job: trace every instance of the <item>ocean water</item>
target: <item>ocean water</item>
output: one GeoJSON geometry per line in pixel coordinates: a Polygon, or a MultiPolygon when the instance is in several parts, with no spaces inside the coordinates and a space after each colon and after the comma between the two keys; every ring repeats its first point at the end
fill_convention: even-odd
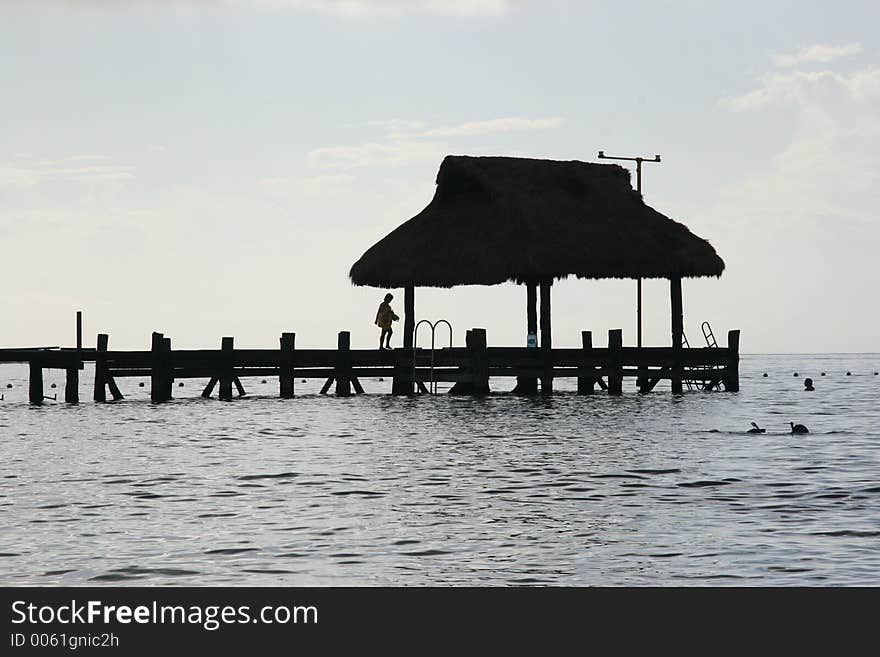
{"type": "MultiPolygon", "coordinates": [[[[575,395],[572,382],[557,380],[558,394],[549,400],[499,393],[483,398],[438,396],[395,399],[387,394],[391,381],[363,381],[369,394],[345,399],[317,395],[321,381],[297,384],[297,399],[277,400],[277,381],[244,380],[249,396],[227,403],[199,398],[203,382],[187,381],[173,402],[154,406],[136,378],[119,381],[126,400],[98,406],[90,401],[91,370],[83,374],[80,406],[49,401],[39,409],[27,406],[27,368],[15,364],[0,367],[0,576],[5,585],[880,585],[880,379],[879,354],[743,356],[740,393],[692,392],[676,397],[660,385],[652,394],[638,395],[629,379],[622,397],[575,395]],[[789,420],[808,425],[809,435],[791,436],[789,420]],[[766,434],[747,434],[751,420],[766,428],[766,434]],[[806,375],[816,382],[814,393],[802,390],[806,375]]],[[[46,392],[63,394],[63,372],[46,372],[46,392]]],[[[510,388],[510,382],[493,381],[493,387],[510,388]]]]}

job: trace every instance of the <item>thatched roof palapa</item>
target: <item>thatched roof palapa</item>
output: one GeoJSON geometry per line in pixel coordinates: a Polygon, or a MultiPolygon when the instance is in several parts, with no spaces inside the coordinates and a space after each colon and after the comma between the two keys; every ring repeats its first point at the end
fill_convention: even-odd
{"type": "Polygon", "coordinates": [[[725,264],[708,242],[690,232],[687,227],[648,207],[631,185],[629,171],[618,165],[503,157],[447,156],[439,167],[435,196],[426,208],[367,250],[351,269],[350,276],[354,284],[387,288],[498,284],[506,281],[527,282],[576,276],[582,278],[655,278],[721,276],[725,264]]]}

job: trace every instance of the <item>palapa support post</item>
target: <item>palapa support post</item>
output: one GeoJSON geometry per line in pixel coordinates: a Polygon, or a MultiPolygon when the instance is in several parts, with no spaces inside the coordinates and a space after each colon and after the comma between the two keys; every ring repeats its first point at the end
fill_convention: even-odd
{"type": "Polygon", "coordinates": [[[341,331],[338,335],[338,345],[337,358],[335,372],[336,385],[335,394],[340,397],[347,397],[351,395],[351,365],[352,367],[350,348],[350,332],[346,331],[341,331]]]}
{"type": "Polygon", "coordinates": [[[544,396],[553,394],[553,376],[551,311],[551,301],[550,296],[552,280],[543,280],[540,285],[540,321],[543,370],[541,381],[541,392],[544,396]]]}
{"type": "Polygon", "coordinates": [[[608,384],[608,394],[617,396],[622,394],[623,373],[622,354],[622,329],[611,329],[608,333],[609,365],[608,384]]]}
{"type": "Polygon", "coordinates": [[[219,399],[222,401],[232,401],[232,390],[234,374],[234,363],[233,359],[234,337],[223,337],[221,341],[221,366],[219,378],[219,399]]]}
{"type": "Polygon", "coordinates": [[[728,349],[730,353],[730,357],[726,366],[727,374],[724,380],[725,390],[731,392],[739,392],[739,352],[740,330],[730,330],[728,333],[728,349]]]}
{"type": "Polygon", "coordinates": [[[673,361],[671,376],[672,392],[680,395],[683,391],[682,383],[683,379],[683,358],[682,347],[683,325],[682,292],[681,276],[670,278],[671,318],[673,361]]]}
{"type": "Polygon", "coordinates": [[[98,334],[96,340],[95,374],[93,398],[95,402],[106,402],[106,354],[108,346],[108,334],[98,334]]]}
{"type": "Polygon", "coordinates": [[[395,361],[392,388],[392,395],[410,395],[414,393],[414,384],[412,378],[413,346],[415,322],[414,297],[414,286],[406,286],[404,294],[404,321],[403,352],[395,352],[395,361]]]}
{"type": "MultiPolygon", "coordinates": [[[[537,347],[538,320],[537,319],[537,285],[533,283],[526,283],[527,295],[527,302],[526,306],[527,314],[527,347],[537,347]],[[531,342],[534,335],[534,343],[531,342]]],[[[519,376],[513,392],[521,394],[536,394],[538,391],[537,377],[519,376]]]]}
{"type": "Polygon", "coordinates": [[[41,405],[44,399],[43,388],[43,381],[42,362],[33,359],[29,361],[29,403],[33,405],[41,405]]]}
{"type": "Polygon", "coordinates": [[[294,357],[295,355],[295,333],[282,333],[280,340],[280,371],[279,375],[280,397],[284,399],[289,399],[294,397],[295,387],[294,357]]]}
{"type": "MultiPolygon", "coordinates": [[[[596,378],[589,373],[595,368],[586,366],[579,369],[577,381],[577,390],[578,394],[593,394],[596,378]]],[[[592,358],[592,335],[591,331],[582,331],[582,348],[584,356],[588,360],[592,358]]]]}
{"type": "Polygon", "coordinates": [[[415,324],[414,295],[414,286],[406,286],[404,294],[404,328],[403,345],[404,349],[409,350],[413,349],[414,332],[415,324]]]}

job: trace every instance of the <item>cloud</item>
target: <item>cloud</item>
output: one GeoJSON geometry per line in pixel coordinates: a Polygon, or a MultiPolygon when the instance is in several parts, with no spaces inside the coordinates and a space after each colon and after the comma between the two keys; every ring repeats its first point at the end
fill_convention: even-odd
{"type": "Polygon", "coordinates": [[[722,100],[722,104],[737,110],[749,110],[756,109],[775,103],[803,105],[818,102],[832,102],[842,98],[853,101],[862,101],[874,99],[880,94],[880,69],[870,68],[847,74],[843,74],[829,70],[817,71],[795,71],[783,74],[775,73],[765,75],[758,78],[758,87],[740,96],[722,100]]]}
{"type": "Polygon", "coordinates": [[[278,195],[312,198],[331,197],[337,195],[342,187],[349,187],[357,178],[348,174],[332,174],[330,175],[306,176],[287,176],[266,178],[259,181],[260,185],[272,193],[278,195]]]}
{"type": "Polygon", "coordinates": [[[861,53],[864,49],[860,43],[851,43],[840,46],[817,44],[801,47],[795,54],[776,54],[773,59],[775,66],[782,68],[797,66],[806,63],[827,63],[843,57],[861,53]]]}
{"type": "MultiPolygon", "coordinates": [[[[117,8],[123,6],[182,7],[235,7],[304,10],[339,16],[386,15],[400,15],[422,13],[449,14],[463,16],[494,15],[504,14],[511,9],[516,0],[43,0],[53,4],[62,4],[73,6],[117,8]]],[[[25,0],[18,1],[25,5],[25,0]]]]}
{"type": "Polygon", "coordinates": [[[439,160],[448,150],[445,144],[429,141],[401,140],[388,143],[368,143],[351,146],[337,146],[314,149],[307,154],[308,165],[321,169],[348,169],[364,167],[398,167],[419,162],[439,160]]]}
{"type": "Polygon", "coordinates": [[[559,117],[532,119],[521,117],[507,117],[466,123],[451,127],[430,129],[417,132],[393,132],[391,136],[399,137],[418,138],[471,136],[518,131],[539,130],[557,127],[562,123],[563,119],[559,117]]]}
{"type": "Polygon", "coordinates": [[[51,161],[36,162],[7,167],[0,167],[0,185],[16,187],[34,187],[47,182],[116,183],[134,178],[135,167],[95,163],[110,159],[103,156],[87,155],[78,155],[51,161]]]}
{"type": "Polygon", "coordinates": [[[726,202],[734,202],[744,215],[783,226],[823,225],[831,220],[839,226],[870,228],[879,233],[874,216],[880,201],[880,92],[880,66],[847,73],[829,70],[770,73],[758,79],[758,86],[744,95],[723,101],[722,105],[738,111],[757,112],[772,105],[787,109],[792,115],[785,120],[792,130],[791,140],[782,151],[776,154],[765,171],[751,175],[728,190],[726,202]]]}

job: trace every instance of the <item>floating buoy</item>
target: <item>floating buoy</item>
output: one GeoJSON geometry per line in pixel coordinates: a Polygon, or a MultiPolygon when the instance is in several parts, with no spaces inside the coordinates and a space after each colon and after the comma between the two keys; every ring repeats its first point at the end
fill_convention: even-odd
{"type": "Polygon", "coordinates": [[[794,372],[793,375],[794,377],[798,377],[799,376],[798,372],[794,372]]]}
{"type": "Polygon", "coordinates": [[[184,387],[184,382],[179,382],[178,387],[184,387]]]}
{"type": "Polygon", "coordinates": [[[821,372],[821,376],[826,376],[826,374],[823,370],[823,372],[821,372]]]}
{"type": "Polygon", "coordinates": [[[6,387],[7,389],[11,389],[13,387],[12,384],[7,384],[6,387]]]}
{"type": "Polygon", "coordinates": [[[765,372],[763,375],[764,378],[767,378],[768,376],[767,372],[766,374],[765,372]]]}
{"type": "Polygon", "coordinates": [[[301,382],[302,384],[303,382],[303,384],[307,382],[306,379],[302,379],[301,382]]]}
{"type": "Polygon", "coordinates": [[[847,371],[846,374],[847,376],[851,376],[851,372],[849,371],[847,371]]]}
{"type": "Polygon", "coordinates": [[[141,382],[137,385],[139,385],[139,387],[143,388],[145,383],[141,382]]]}
{"type": "Polygon", "coordinates": [[[261,382],[262,384],[266,384],[267,382],[267,380],[266,379],[262,379],[261,382]]]}
{"type": "Polygon", "coordinates": [[[384,378],[383,377],[379,377],[378,380],[379,382],[383,382],[384,380],[384,378]]]}
{"type": "Polygon", "coordinates": [[[878,374],[878,372],[875,371],[874,374],[876,377],[878,374]]]}
{"type": "Polygon", "coordinates": [[[58,386],[54,383],[52,384],[51,384],[50,388],[54,389],[55,388],[58,386]]]}

